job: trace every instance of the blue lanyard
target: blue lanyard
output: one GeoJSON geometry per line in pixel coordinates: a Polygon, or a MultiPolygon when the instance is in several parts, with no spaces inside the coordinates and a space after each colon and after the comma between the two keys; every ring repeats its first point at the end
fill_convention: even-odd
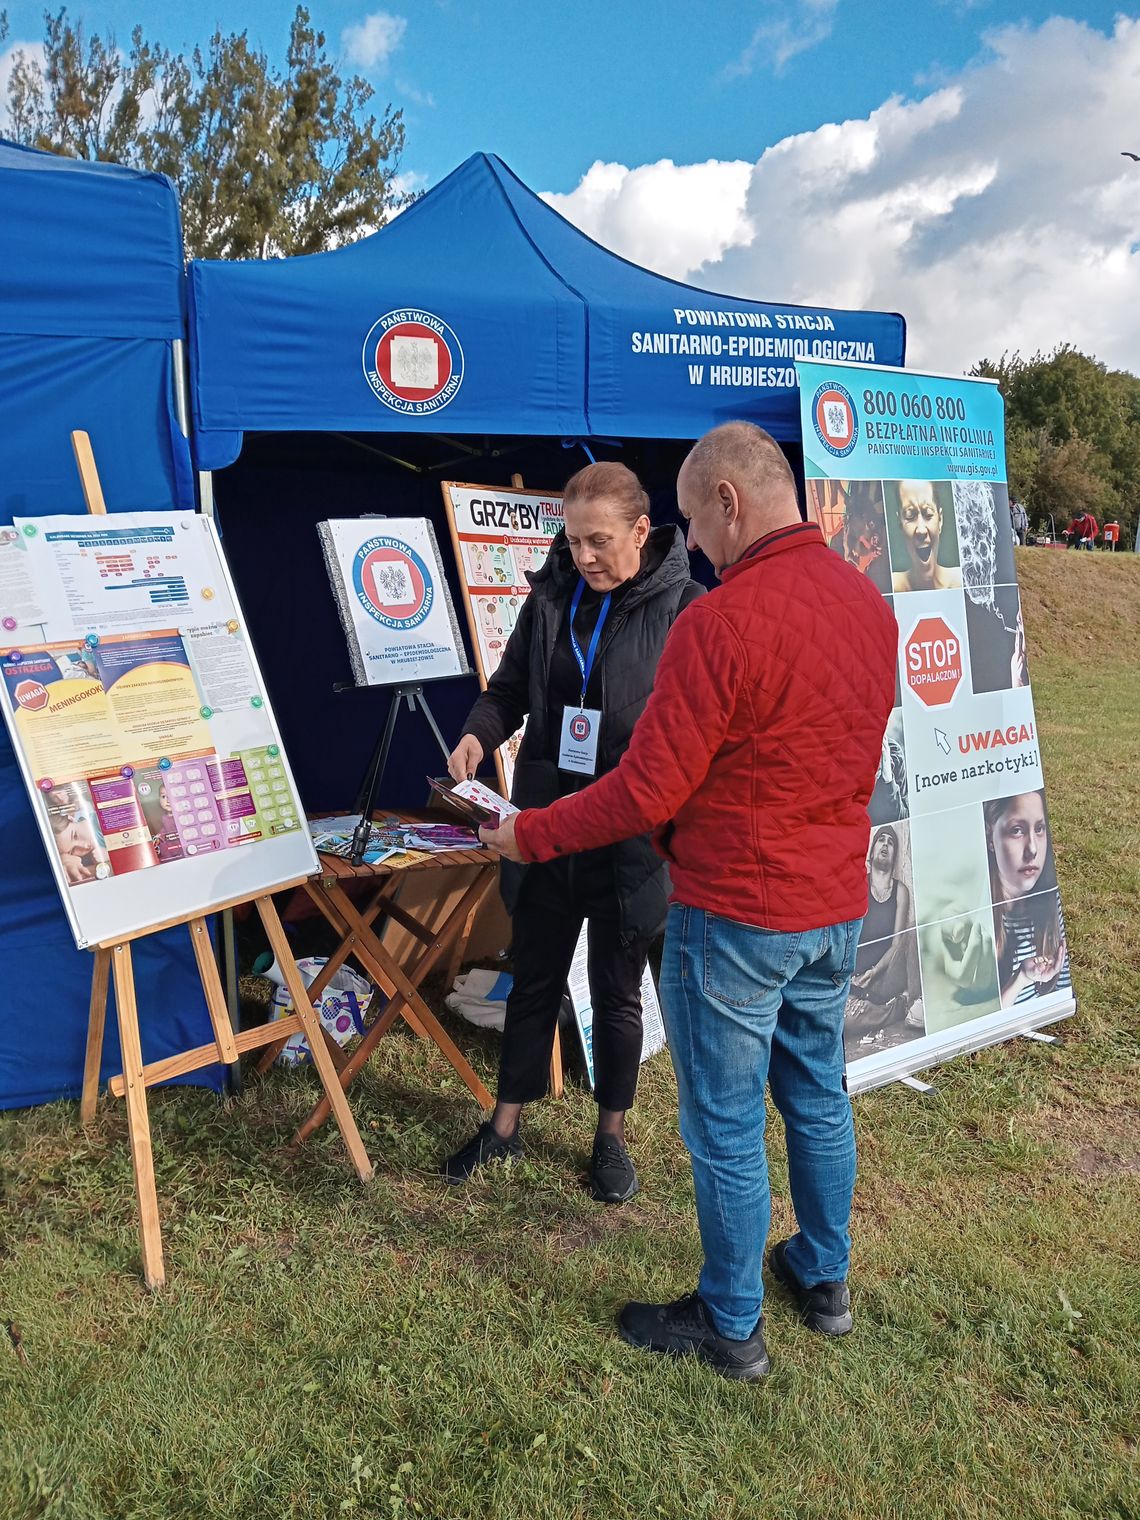
{"type": "Polygon", "coordinates": [[[584,579],[580,579],[570,605],[570,639],[573,651],[582,676],[581,706],[585,705],[588,683],[595,659],[603,627],[609,612],[611,603],[611,593],[607,593],[602,601],[597,620],[590,641],[587,654],[584,658],[574,630],[574,621],[586,584],[584,579]]]}

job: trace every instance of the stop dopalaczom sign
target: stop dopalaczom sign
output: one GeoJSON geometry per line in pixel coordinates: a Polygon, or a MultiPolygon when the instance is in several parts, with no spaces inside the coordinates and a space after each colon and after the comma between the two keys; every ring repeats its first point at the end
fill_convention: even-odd
{"type": "Polygon", "coordinates": [[[904,655],[906,679],[915,696],[929,707],[944,707],[953,700],[963,675],[961,639],[941,617],[928,617],[919,620],[906,643],[904,655]]]}

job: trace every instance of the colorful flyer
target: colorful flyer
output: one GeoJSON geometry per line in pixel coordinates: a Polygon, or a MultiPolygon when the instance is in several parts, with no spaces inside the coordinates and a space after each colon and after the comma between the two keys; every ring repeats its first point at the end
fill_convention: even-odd
{"type": "Polygon", "coordinates": [[[1075,1011],[1017,580],[1005,469],[1004,408],[996,383],[869,366],[798,362],[808,506],[831,548],[867,577],[890,602],[900,631],[896,700],[872,797],[867,862],[869,900],[845,1022],[845,1043],[852,1091],[1068,1015],[1075,1011]]]}
{"type": "Polygon", "coordinates": [[[206,519],[189,512],[119,513],[107,516],[69,515],[39,519],[15,519],[14,526],[24,540],[48,639],[65,638],[73,633],[135,631],[183,625],[201,618],[234,615],[225,577],[221,575],[206,519]]]}

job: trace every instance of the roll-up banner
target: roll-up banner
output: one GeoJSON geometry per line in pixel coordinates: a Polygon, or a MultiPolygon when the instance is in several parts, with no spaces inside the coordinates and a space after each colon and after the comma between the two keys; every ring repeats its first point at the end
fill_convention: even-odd
{"type": "Polygon", "coordinates": [[[1016,578],[1006,476],[1003,399],[994,382],[835,362],[797,362],[808,508],[832,548],[875,584],[892,605],[900,629],[896,697],[869,806],[868,905],[845,1022],[849,1088],[860,1091],[1075,1012],[1023,620],[1016,578]]]}

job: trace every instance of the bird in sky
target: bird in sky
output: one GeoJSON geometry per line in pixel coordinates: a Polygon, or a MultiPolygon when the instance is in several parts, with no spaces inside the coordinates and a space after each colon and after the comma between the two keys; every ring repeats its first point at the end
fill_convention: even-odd
{"type": "Polygon", "coordinates": [[[1121,156],[1125,156],[1136,162],[1140,162],[1140,154],[1135,153],[1127,150],[1121,150],[1121,156]]]}

